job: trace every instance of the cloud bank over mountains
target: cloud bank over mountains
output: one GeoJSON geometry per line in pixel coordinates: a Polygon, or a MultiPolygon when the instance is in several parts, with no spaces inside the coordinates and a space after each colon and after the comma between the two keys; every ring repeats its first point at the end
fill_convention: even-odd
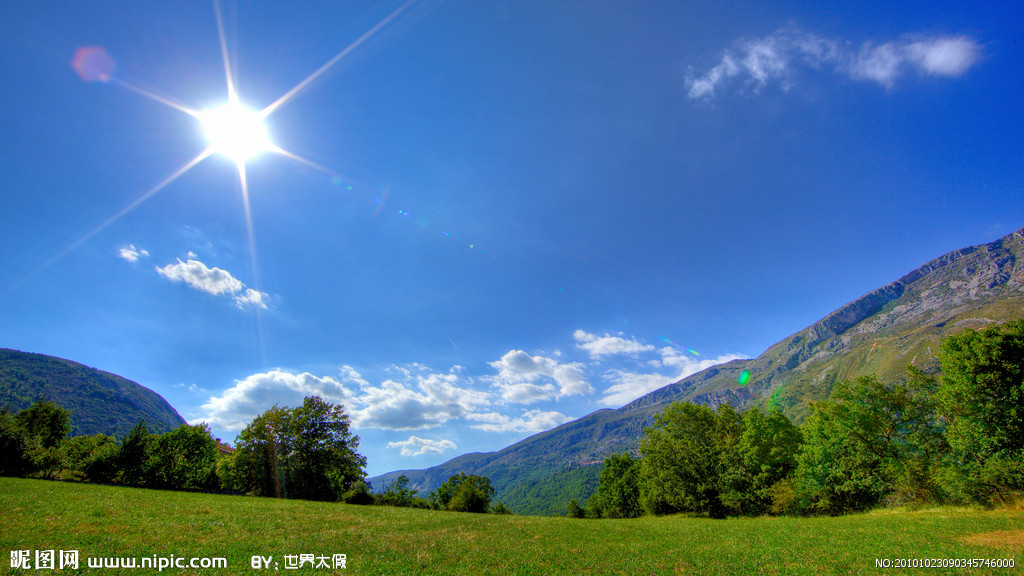
{"type": "Polygon", "coordinates": [[[848,41],[826,38],[790,27],[761,38],[739,42],[723,54],[717,64],[702,75],[687,75],[686,82],[689,98],[697,100],[710,100],[727,87],[739,86],[739,90],[752,90],[755,94],[770,83],[778,83],[784,90],[792,87],[798,70],[810,70],[837,73],[855,80],[868,80],[891,89],[898,80],[909,74],[951,78],[962,76],[982,58],[982,46],[974,39],[966,35],[934,36],[909,35],[883,43],[867,42],[855,47],[848,41]]]}
{"type": "MultiPolygon", "coordinates": [[[[249,375],[206,401],[195,421],[205,421],[215,428],[235,431],[272,406],[298,406],[306,395],[319,395],[329,402],[343,404],[355,430],[376,429],[393,432],[433,430],[454,422],[487,433],[529,434],[551,429],[582,415],[568,415],[550,407],[528,407],[537,403],[555,403],[568,396],[580,397],[597,407],[622,405],[644,394],[710,366],[744,356],[730,354],[711,359],[699,358],[668,345],[660,349],[623,334],[598,336],[578,329],[572,336],[577,349],[587,354],[591,362],[562,362],[560,351],[533,355],[515,348],[489,364],[495,374],[470,375],[459,365],[441,373],[421,364],[387,366],[385,379],[374,385],[352,366],[342,365],[335,374],[318,376],[308,372],[294,372],[278,369],[249,375]],[[600,393],[594,384],[606,386],[600,393]]],[[[458,448],[451,439],[410,436],[405,440],[388,442],[388,448],[399,450],[402,456],[433,455],[458,448]]],[[[222,293],[231,293],[231,282],[215,275],[225,286],[222,293]]],[[[211,287],[217,285],[214,279],[205,279],[211,287]]]]}

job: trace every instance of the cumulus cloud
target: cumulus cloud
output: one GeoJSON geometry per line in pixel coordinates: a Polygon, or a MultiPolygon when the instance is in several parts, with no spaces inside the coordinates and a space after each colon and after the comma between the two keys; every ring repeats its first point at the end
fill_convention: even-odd
{"type": "Polygon", "coordinates": [[[583,330],[576,330],[573,335],[577,343],[577,348],[584,350],[589,354],[592,359],[599,359],[605,356],[616,355],[628,355],[635,356],[643,352],[654,350],[654,346],[642,344],[635,339],[628,339],[623,337],[622,332],[617,336],[613,336],[606,333],[603,337],[588,333],[583,330]]]}
{"type": "Polygon", "coordinates": [[[499,372],[492,380],[505,401],[526,404],[538,401],[592,393],[594,389],[587,381],[580,363],[560,363],[554,359],[541,356],[532,356],[521,350],[510,350],[500,360],[488,363],[499,372]]]}
{"type": "Polygon", "coordinates": [[[469,414],[465,418],[482,423],[471,427],[490,432],[539,432],[548,430],[572,420],[572,418],[555,411],[524,410],[522,416],[515,418],[496,412],[469,414]]]}
{"type": "Polygon", "coordinates": [[[454,442],[445,439],[437,440],[427,439],[412,435],[406,441],[388,442],[388,448],[400,448],[400,454],[403,456],[417,456],[431,454],[440,454],[448,450],[453,450],[458,447],[454,442]]]}
{"type": "Polygon", "coordinates": [[[142,258],[150,256],[147,250],[137,248],[133,245],[127,245],[118,249],[118,256],[123,259],[129,262],[135,262],[142,258]]]}
{"type": "Polygon", "coordinates": [[[975,40],[966,36],[907,37],[883,43],[866,43],[859,48],[852,48],[849,43],[800,32],[791,27],[765,37],[743,42],[723,54],[719,62],[703,75],[687,77],[688,94],[691,99],[711,99],[727,83],[734,81],[756,93],[772,81],[778,83],[785,89],[790,86],[796,71],[800,69],[830,70],[858,80],[874,81],[889,88],[902,76],[909,72],[932,76],[955,77],[963,75],[981,58],[982,46],[975,40]]]}
{"type": "Polygon", "coordinates": [[[601,403],[608,406],[622,406],[648,393],[678,381],[691,375],[716,365],[747,357],[739,354],[725,354],[712,359],[700,359],[684,354],[673,347],[667,346],[659,350],[661,361],[654,361],[657,366],[673,369],[672,376],[661,373],[648,373],[632,372],[619,369],[610,370],[605,373],[605,378],[614,383],[605,390],[601,403]]]}
{"type": "Polygon", "coordinates": [[[387,379],[378,387],[364,386],[357,403],[364,407],[354,412],[353,419],[358,426],[397,430],[411,430],[432,428],[443,424],[450,420],[462,417],[479,407],[490,403],[488,394],[457,385],[459,376],[455,373],[443,374],[428,373],[415,375],[415,382],[408,385],[387,379]]]}
{"type": "Polygon", "coordinates": [[[244,284],[229,272],[220,268],[211,268],[195,258],[194,254],[190,252],[184,262],[179,258],[176,263],[167,264],[163,267],[155,267],[158,273],[169,280],[176,282],[183,282],[192,288],[216,296],[224,295],[230,296],[239,308],[252,307],[267,309],[268,294],[247,288],[244,284]]]}
{"type": "Polygon", "coordinates": [[[214,427],[229,430],[241,430],[254,418],[273,406],[292,407],[300,405],[306,396],[319,396],[328,402],[344,404],[347,408],[354,402],[355,394],[346,384],[357,384],[364,382],[353,369],[346,367],[341,376],[345,383],[331,376],[317,377],[307,372],[298,374],[277,370],[251,375],[242,380],[235,381],[234,385],[217,396],[213,396],[201,407],[204,413],[201,419],[214,427]]]}

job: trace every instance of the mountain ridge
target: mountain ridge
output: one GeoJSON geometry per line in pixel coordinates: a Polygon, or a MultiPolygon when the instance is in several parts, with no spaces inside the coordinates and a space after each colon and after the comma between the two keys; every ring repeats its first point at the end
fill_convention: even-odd
{"type": "Polygon", "coordinates": [[[47,355],[0,348],[0,408],[6,406],[15,411],[25,408],[38,399],[45,398],[71,411],[72,435],[90,435],[102,433],[119,437],[126,435],[139,420],[145,419],[150,433],[165,433],[186,422],[163,397],[146,387],[117,375],[86,366],[77,362],[47,355]]]}
{"type": "MultiPolygon", "coordinates": [[[[534,482],[570,468],[592,464],[615,452],[636,451],[644,427],[652,423],[655,415],[673,401],[690,401],[714,407],[725,402],[743,410],[748,407],[775,408],[800,421],[808,412],[810,402],[827,397],[835,383],[864,374],[874,374],[883,379],[899,378],[909,363],[929,371],[937,371],[938,342],[952,332],[1024,316],[1024,227],[993,242],[954,250],[929,261],[889,283],[838,308],[811,325],[770,346],[765,352],[753,359],[735,360],[703,370],[645,395],[617,409],[603,409],[522,440],[496,452],[464,454],[432,468],[391,472],[369,479],[378,490],[401,475],[409,477],[411,487],[426,493],[457,472],[489,476],[495,486],[498,500],[516,486],[534,482]],[[744,370],[751,372],[750,382],[741,385],[738,378],[744,370]]],[[[515,512],[530,512],[505,501],[515,512]]]]}

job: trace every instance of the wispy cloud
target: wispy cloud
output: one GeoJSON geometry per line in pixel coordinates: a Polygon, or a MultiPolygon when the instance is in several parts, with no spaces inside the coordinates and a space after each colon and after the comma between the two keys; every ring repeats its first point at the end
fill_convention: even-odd
{"type": "Polygon", "coordinates": [[[197,259],[191,251],[183,262],[179,257],[176,263],[167,264],[163,267],[155,267],[158,273],[169,280],[176,282],[182,282],[195,289],[216,296],[225,295],[230,296],[239,308],[254,307],[267,309],[268,294],[248,288],[228,271],[215,267],[211,268],[197,259]]]}
{"type": "Polygon", "coordinates": [[[136,248],[134,245],[127,245],[119,248],[117,253],[120,258],[132,263],[137,262],[140,258],[144,258],[149,256],[148,250],[136,248]]]}
{"type": "Polygon", "coordinates": [[[560,363],[554,359],[538,355],[532,356],[521,350],[510,350],[500,360],[488,363],[499,372],[497,376],[492,377],[493,384],[498,388],[503,399],[509,402],[525,404],[562,397],[589,394],[593,392],[593,388],[586,379],[581,363],[560,363]]]}
{"type": "Polygon", "coordinates": [[[539,432],[551,429],[572,420],[572,418],[555,411],[525,410],[522,415],[514,418],[500,413],[495,412],[472,414],[467,415],[467,419],[482,422],[471,427],[490,432],[539,432]]]}
{"type": "Polygon", "coordinates": [[[721,89],[731,85],[757,92],[770,83],[778,83],[784,90],[791,87],[799,69],[822,70],[843,74],[853,79],[874,81],[890,89],[902,77],[909,73],[940,77],[958,77],[965,73],[981,59],[982,47],[977,41],[967,36],[906,36],[882,43],[866,42],[856,49],[848,42],[800,32],[791,27],[762,38],[740,42],[733,48],[725,51],[718,62],[702,75],[689,75],[686,80],[689,98],[704,100],[713,98],[721,89]]]}
{"type": "Polygon", "coordinates": [[[670,375],[660,372],[640,372],[617,369],[610,370],[605,373],[605,378],[614,383],[605,390],[600,402],[607,406],[622,406],[648,393],[678,381],[691,375],[716,365],[747,357],[739,354],[727,354],[707,359],[699,359],[684,354],[673,347],[664,347],[658,351],[662,359],[652,362],[655,366],[674,370],[670,375]]]}
{"type": "Polygon", "coordinates": [[[411,457],[432,454],[440,454],[446,451],[456,449],[457,445],[453,441],[444,439],[436,440],[421,438],[412,434],[408,439],[404,441],[388,442],[387,446],[390,448],[400,448],[400,455],[411,457]]]}
{"type": "Polygon", "coordinates": [[[624,338],[622,333],[616,336],[612,336],[607,333],[603,336],[598,336],[579,329],[574,332],[573,336],[577,343],[577,348],[585,350],[592,359],[599,359],[606,356],[619,355],[626,355],[635,356],[643,352],[654,350],[654,346],[643,344],[634,338],[624,338]]]}

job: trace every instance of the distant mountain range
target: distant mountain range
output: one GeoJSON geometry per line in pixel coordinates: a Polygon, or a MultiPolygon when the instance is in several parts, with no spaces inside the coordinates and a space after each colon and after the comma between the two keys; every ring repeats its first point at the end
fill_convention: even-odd
{"type": "Polygon", "coordinates": [[[429,469],[394,471],[369,480],[378,491],[402,474],[410,478],[410,487],[426,493],[441,484],[448,476],[461,472],[489,477],[496,489],[496,497],[518,513],[550,513],[558,510],[537,493],[550,493],[553,479],[570,477],[577,488],[561,492],[563,508],[569,498],[587,499],[602,461],[608,455],[637,449],[644,429],[670,402],[689,401],[714,407],[725,402],[742,409],[752,406],[781,408],[788,416],[800,420],[809,412],[809,402],[826,398],[836,383],[870,373],[886,381],[900,377],[909,363],[930,372],[938,370],[938,343],[951,333],[1024,317],[1024,228],[991,243],[957,250],[929,262],[893,282],[855,300],[773,346],[755,359],[737,360],[708,369],[650,393],[618,409],[601,410],[551,430],[530,437],[497,452],[466,454],[429,469]],[[741,386],[740,375],[747,370],[751,376],[741,386]]]}
{"type": "Polygon", "coordinates": [[[45,398],[71,411],[72,435],[90,435],[101,433],[121,437],[127,434],[140,420],[145,419],[150,433],[164,433],[186,423],[161,395],[130,380],[67,360],[50,356],[0,348],[0,408],[7,407],[15,412],[28,406],[38,399],[45,398]]]}

